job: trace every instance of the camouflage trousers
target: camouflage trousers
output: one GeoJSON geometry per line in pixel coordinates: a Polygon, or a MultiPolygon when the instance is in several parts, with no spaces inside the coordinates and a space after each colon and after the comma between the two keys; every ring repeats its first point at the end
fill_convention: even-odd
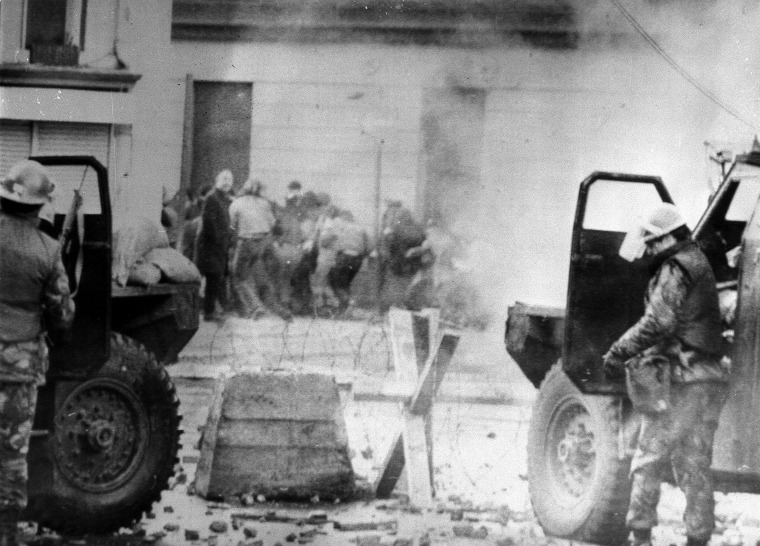
{"type": "Polygon", "coordinates": [[[631,466],[632,488],[629,509],[626,520],[629,529],[650,529],[657,525],[657,506],[660,495],[660,485],[667,472],[672,472],[677,484],[685,494],[686,502],[684,517],[687,536],[697,539],[709,539],[715,526],[713,484],[710,471],[714,436],[722,406],[727,396],[727,384],[713,382],[689,384],[673,384],[671,388],[671,410],[661,414],[643,414],[637,447],[631,466]]]}
{"type": "Polygon", "coordinates": [[[14,507],[21,509],[26,508],[27,498],[27,456],[37,397],[37,385],[31,382],[23,383],[9,383],[0,381],[0,510],[14,507]]]}

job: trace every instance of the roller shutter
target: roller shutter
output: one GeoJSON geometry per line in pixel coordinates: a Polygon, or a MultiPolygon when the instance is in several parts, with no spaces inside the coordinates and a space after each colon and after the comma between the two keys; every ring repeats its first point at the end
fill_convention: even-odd
{"type": "Polygon", "coordinates": [[[0,120],[0,176],[4,175],[14,163],[26,158],[30,155],[32,144],[32,136],[31,123],[4,120],[0,120]]]}
{"type": "MultiPolygon", "coordinates": [[[[109,163],[110,135],[110,126],[105,124],[55,123],[42,123],[38,123],[38,137],[36,153],[40,155],[92,155],[108,168],[109,163]]],[[[85,180],[82,185],[82,176],[85,171],[79,168],[51,167],[51,171],[56,182],[56,193],[62,197],[56,205],[57,212],[66,212],[58,207],[68,203],[72,189],[82,187],[84,202],[83,211],[91,213],[99,213],[99,201],[97,189],[97,177],[92,169],[87,171],[85,180]]]]}

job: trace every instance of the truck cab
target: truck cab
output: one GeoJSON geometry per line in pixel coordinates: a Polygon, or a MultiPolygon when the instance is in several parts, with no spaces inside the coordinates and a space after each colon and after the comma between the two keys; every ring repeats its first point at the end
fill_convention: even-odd
{"type": "MultiPolygon", "coordinates": [[[[510,308],[506,331],[507,350],[539,391],[530,424],[528,457],[529,483],[533,506],[546,534],[604,544],[622,544],[627,534],[624,522],[630,488],[628,474],[638,422],[626,395],[624,383],[607,380],[602,371],[602,355],[644,312],[643,298],[649,277],[649,258],[629,263],[618,255],[621,244],[637,215],[660,202],[673,202],[660,177],[596,171],[580,183],[573,232],[566,309],[547,309],[522,303],[510,308]]],[[[727,167],[721,184],[712,195],[692,234],[711,262],[718,286],[724,320],[724,363],[731,363],[731,393],[722,413],[714,445],[713,468],[717,490],[759,493],[760,489],[760,379],[757,366],[760,337],[758,314],[760,307],[760,219],[760,151],[737,156],[727,167]]]]}

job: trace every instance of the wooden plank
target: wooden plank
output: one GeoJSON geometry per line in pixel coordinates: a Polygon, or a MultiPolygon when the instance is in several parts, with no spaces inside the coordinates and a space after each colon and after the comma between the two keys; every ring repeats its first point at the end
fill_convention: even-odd
{"type": "Polygon", "coordinates": [[[208,494],[211,481],[211,476],[214,464],[214,458],[218,433],[219,422],[221,418],[223,401],[227,380],[227,376],[221,373],[216,381],[209,410],[209,416],[202,435],[199,460],[197,465],[195,482],[197,491],[202,496],[208,494]]]}
{"type": "Polygon", "coordinates": [[[403,420],[403,433],[404,461],[407,468],[407,485],[410,504],[419,507],[426,507],[431,504],[433,497],[427,436],[425,416],[412,414],[404,411],[403,420]]]}
{"type": "Polygon", "coordinates": [[[405,461],[404,456],[404,447],[402,433],[398,432],[383,462],[379,475],[374,484],[375,496],[380,499],[385,499],[390,497],[403,470],[405,461]]]}
{"type": "Polygon", "coordinates": [[[452,358],[460,337],[454,334],[444,334],[437,342],[437,346],[433,357],[429,358],[424,371],[420,378],[408,409],[411,414],[418,415],[424,415],[429,413],[433,403],[433,399],[439,388],[443,380],[447,368],[452,358]]]}

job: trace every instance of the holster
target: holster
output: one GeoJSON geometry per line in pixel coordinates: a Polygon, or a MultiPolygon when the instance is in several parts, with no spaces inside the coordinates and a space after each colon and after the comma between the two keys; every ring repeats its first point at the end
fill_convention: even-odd
{"type": "Polygon", "coordinates": [[[660,355],[646,355],[633,358],[626,362],[626,381],[627,391],[634,408],[643,413],[651,413],[658,414],[668,411],[670,407],[671,366],[668,359],[660,355]]]}

